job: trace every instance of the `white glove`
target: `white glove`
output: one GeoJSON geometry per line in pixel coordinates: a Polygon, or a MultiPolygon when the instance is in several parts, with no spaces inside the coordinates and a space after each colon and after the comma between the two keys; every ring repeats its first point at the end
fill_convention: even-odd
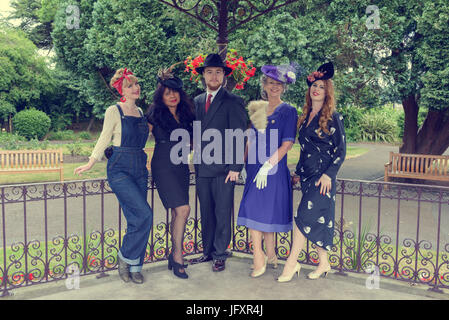
{"type": "Polygon", "coordinates": [[[256,186],[258,189],[262,189],[266,187],[267,185],[267,177],[269,170],[271,170],[273,167],[274,166],[270,164],[267,160],[259,170],[253,182],[256,182],[256,186]]]}
{"type": "Polygon", "coordinates": [[[247,174],[245,169],[244,167],[240,173],[240,175],[244,182],[246,182],[247,174]]]}

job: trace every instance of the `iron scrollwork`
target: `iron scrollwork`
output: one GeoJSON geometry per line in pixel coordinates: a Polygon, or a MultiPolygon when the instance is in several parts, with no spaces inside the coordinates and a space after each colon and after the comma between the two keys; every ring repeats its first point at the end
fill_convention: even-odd
{"type": "MultiPolygon", "coordinates": [[[[224,31],[226,35],[246,23],[254,19],[271,11],[292,3],[299,1],[297,0],[212,0],[159,0],[159,1],[176,9],[188,15],[206,25],[213,30],[220,33],[224,31]],[[227,7],[222,9],[223,6],[227,7]]],[[[219,33],[219,37],[224,35],[219,33]]]]}

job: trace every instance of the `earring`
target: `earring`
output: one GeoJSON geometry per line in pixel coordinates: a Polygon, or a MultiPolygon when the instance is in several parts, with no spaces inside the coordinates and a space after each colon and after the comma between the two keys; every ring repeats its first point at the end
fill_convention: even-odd
{"type": "Polygon", "coordinates": [[[126,99],[123,95],[120,99],[121,102],[126,102],[126,99]]]}

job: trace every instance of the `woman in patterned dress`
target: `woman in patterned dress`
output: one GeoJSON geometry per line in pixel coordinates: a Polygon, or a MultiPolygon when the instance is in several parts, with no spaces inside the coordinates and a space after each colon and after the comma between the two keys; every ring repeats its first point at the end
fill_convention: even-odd
{"type": "Polygon", "coordinates": [[[302,198],[294,218],[295,222],[291,254],[287,260],[282,274],[278,279],[279,283],[290,281],[295,273],[299,274],[301,265],[296,261],[307,239],[316,245],[320,261],[318,267],[308,275],[308,279],[316,279],[330,270],[327,253],[333,247],[333,238],[335,211],[336,177],[338,171],[345,158],[346,150],[345,134],[341,115],[335,111],[335,105],[333,84],[331,79],[334,72],[332,62],[322,65],[319,69],[308,76],[307,81],[309,88],[306,95],[306,102],[303,108],[303,113],[298,122],[301,152],[292,184],[301,183],[302,198]]]}

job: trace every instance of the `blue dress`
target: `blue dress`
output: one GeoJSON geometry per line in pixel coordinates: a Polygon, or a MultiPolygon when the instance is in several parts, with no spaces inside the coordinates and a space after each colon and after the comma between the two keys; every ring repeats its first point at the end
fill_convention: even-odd
{"type": "Polygon", "coordinates": [[[252,229],[264,232],[287,232],[292,229],[293,203],[291,180],[291,176],[287,164],[287,155],[285,155],[277,165],[270,170],[267,179],[267,186],[263,189],[259,190],[253,181],[259,170],[264,163],[281,146],[284,141],[295,141],[296,136],[298,115],[295,108],[286,103],[282,103],[276,109],[267,119],[268,121],[266,131],[262,132],[255,129],[253,124],[250,130],[248,153],[245,165],[247,176],[239,211],[237,224],[245,226],[252,229]]]}
{"type": "Polygon", "coordinates": [[[299,206],[295,215],[295,221],[298,228],[309,241],[326,250],[331,250],[333,245],[336,191],[336,179],[337,173],[345,158],[346,152],[345,132],[343,125],[343,118],[339,113],[334,112],[331,119],[328,123],[329,135],[322,131],[318,131],[321,110],[311,121],[307,127],[310,113],[299,128],[299,143],[301,148],[300,157],[296,169],[296,174],[300,176],[302,196],[299,206]],[[330,192],[324,195],[320,194],[321,185],[315,186],[316,181],[318,181],[323,173],[327,174],[331,179],[332,183],[330,192]]]}

